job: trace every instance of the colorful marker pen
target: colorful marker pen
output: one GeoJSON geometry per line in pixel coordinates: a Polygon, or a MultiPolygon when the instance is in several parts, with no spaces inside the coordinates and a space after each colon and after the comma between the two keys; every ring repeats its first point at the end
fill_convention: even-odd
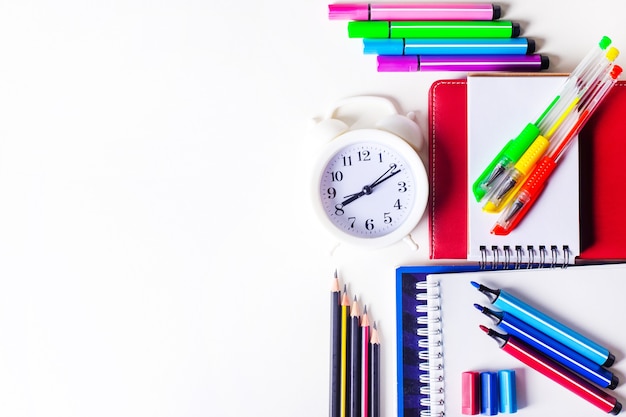
{"type": "Polygon", "coordinates": [[[534,123],[528,123],[517,137],[508,141],[473,183],[472,191],[476,201],[481,201],[490,190],[501,181],[501,177],[511,166],[515,164],[532,143],[539,135],[548,131],[561,113],[563,103],[577,92],[581,81],[587,84],[594,74],[589,69],[595,67],[604,57],[611,42],[609,38],[603,37],[597,46],[593,48],[579,64],[565,81],[559,92],[534,123]]]}
{"type": "Polygon", "coordinates": [[[376,21],[387,20],[411,20],[444,21],[448,20],[459,21],[487,21],[499,19],[501,15],[501,8],[497,5],[486,3],[341,3],[329,5],[329,19],[334,20],[376,21]]]}
{"type": "Polygon", "coordinates": [[[365,54],[389,55],[523,55],[535,53],[535,42],[531,39],[521,37],[519,38],[497,38],[433,39],[413,39],[409,38],[389,39],[363,39],[363,50],[365,54]]]}
{"type": "Polygon", "coordinates": [[[549,59],[546,55],[533,54],[531,55],[508,55],[504,56],[490,55],[482,56],[474,55],[454,56],[450,55],[442,56],[431,56],[405,55],[401,56],[393,55],[381,55],[377,57],[378,68],[378,72],[404,72],[427,71],[464,71],[468,72],[475,71],[540,71],[549,67],[549,59]]]}
{"type": "Polygon", "coordinates": [[[491,318],[498,327],[505,332],[514,336],[574,372],[603,388],[613,389],[618,385],[619,381],[618,377],[611,372],[546,335],[519,319],[509,313],[500,311],[495,311],[477,304],[473,304],[476,308],[488,317],[491,318]]]}
{"type": "Polygon", "coordinates": [[[499,333],[493,330],[481,325],[480,329],[499,343],[500,348],[523,363],[547,377],[605,412],[616,415],[621,411],[622,406],[617,399],[569,370],[558,363],[542,354],[513,336],[499,333]]]}
{"type": "Polygon", "coordinates": [[[511,38],[520,36],[520,24],[509,21],[349,21],[348,26],[348,34],[350,38],[511,38]]]}
{"type": "Polygon", "coordinates": [[[561,142],[555,144],[539,162],[521,186],[515,195],[513,201],[502,214],[490,232],[496,235],[507,235],[517,226],[540,196],[550,176],[573,140],[614,85],[622,71],[620,66],[615,65],[609,76],[609,80],[598,87],[597,92],[588,100],[581,104],[581,111],[576,121],[571,127],[561,142]]]}
{"type": "Polygon", "coordinates": [[[592,341],[524,302],[505,291],[501,289],[494,290],[473,281],[470,283],[487,297],[494,306],[509,313],[533,327],[599,365],[609,367],[614,363],[615,357],[607,349],[592,341]]]}

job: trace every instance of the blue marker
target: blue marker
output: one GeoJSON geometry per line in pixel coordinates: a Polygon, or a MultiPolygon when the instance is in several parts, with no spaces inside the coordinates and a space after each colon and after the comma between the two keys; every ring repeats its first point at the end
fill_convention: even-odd
{"type": "Polygon", "coordinates": [[[542,333],[514,316],[506,312],[495,311],[477,304],[473,304],[477,309],[490,318],[504,331],[518,338],[561,364],[569,369],[601,387],[606,388],[613,389],[619,384],[619,379],[611,372],[603,368],[599,365],[542,333]]]}
{"type": "Polygon", "coordinates": [[[432,39],[424,38],[412,39],[406,38],[386,39],[364,38],[363,45],[365,54],[389,55],[523,55],[535,53],[535,41],[527,38],[495,38],[491,39],[473,38],[451,39],[432,39]]]}
{"type": "Polygon", "coordinates": [[[472,281],[471,284],[489,298],[490,302],[496,307],[513,315],[524,322],[575,351],[599,365],[607,367],[611,366],[615,360],[614,355],[609,352],[607,348],[601,346],[520,300],[505,291],[491,289],[485,286],[472,281]]]}

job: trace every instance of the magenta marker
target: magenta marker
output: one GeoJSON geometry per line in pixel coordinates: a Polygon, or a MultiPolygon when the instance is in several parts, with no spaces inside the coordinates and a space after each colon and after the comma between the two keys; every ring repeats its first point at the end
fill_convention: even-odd
{"type": "Polygon", "coordinates": [[[329,20],[357,20],[361,21],[372,20],[399,20],[442,21],[448,20],[461,21],[479,20],[484,21],[500,19],[501,13],[500,6],[488,3],[388,3],[341,3],[329,5],[329,20]]]}
{"type": "Polygon", "coordinates": [[[405,72],[428,71],[459,71],[468,72],[491,71],[540,71],[549,67],[549,59],[546,55],[532,54],[530,55],[503,55],[499,56],[495,55],[485,56],[462,56],[458,55],[454,56],[425,56],[409,55],[401,56],[381,55],[377,57],[378,67],[378,72],[405,72]]]}

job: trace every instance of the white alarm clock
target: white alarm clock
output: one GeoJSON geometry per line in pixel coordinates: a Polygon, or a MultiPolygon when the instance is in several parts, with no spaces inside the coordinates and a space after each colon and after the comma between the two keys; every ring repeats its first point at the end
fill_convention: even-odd
{"type": "Polygon", "coordinates": [[[312,196],[314,210],[324,226],[340,241],[369,248],[378,248],[390,245],[401,240],[406,240],[415,247],[409,235],[423,216],[429,193],[426,169],[414,146],[419,150],[423,144],[423,138],[417,124],[410,118],[399,114],[392,102],[382,97],[362,96],[345,100],[337,105],[316,127],[316,135],[325,138],[328,142],[313,167],[312,196]]]}

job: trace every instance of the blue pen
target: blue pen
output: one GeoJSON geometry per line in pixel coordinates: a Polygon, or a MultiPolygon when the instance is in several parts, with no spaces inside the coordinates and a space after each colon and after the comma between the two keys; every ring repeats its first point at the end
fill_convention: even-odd
{"type": "Polygon", "coordinates": [[[470,283],[486,296],[494,306],[513,315],[533,327],[575,351],[599,365],[607,367],[611,366],[615,360],[614,355],[609,352],[607,348],[603,347],[534,308],[501,289],[494,290],[473,281],[470,283]]]}
{"type": "Polygon", "coordinates": [[[518,338],[561,364],[569,369],[601,387],[606,388],[613,389],[619,384],[619,379],[611,372],[546,335],[507,312],[495,311],[477,304],[473,304],[477,309],[490,318],[504,331],[518,338]]]}
{"type": "Polygon", "coordinates": [[[495,38],[491,39],[473,38],[449,39],[432,39],[424,38],[412,39],[408,38],[382,39],[364,38],[363,43],[363,52],[367,54],[388,55],[523,55],[535,53],[535,41],[527,38],[495,38]]]}

